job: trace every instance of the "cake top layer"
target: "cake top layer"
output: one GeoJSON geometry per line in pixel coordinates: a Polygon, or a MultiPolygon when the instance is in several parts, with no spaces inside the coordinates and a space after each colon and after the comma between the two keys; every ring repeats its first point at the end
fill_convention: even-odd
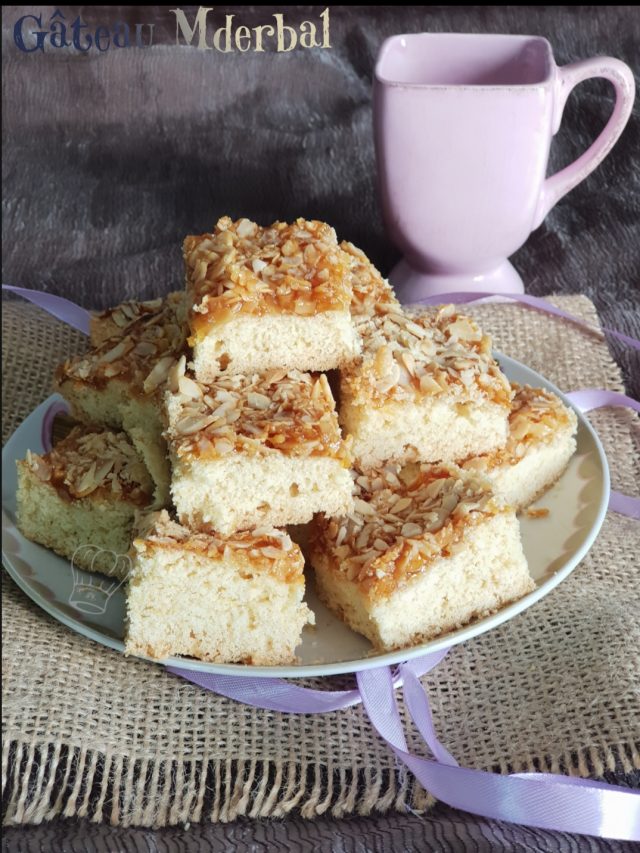
{"type": "Polygon", "coordinates": [[[372,317],[360,320],[358,326],[363,342],[363,357],[341,373],[343,386],[355,404],[381,406],[390,400],[405,401],[452,392],[468,399],[489,399],[508,407],[512,396],[510,385],[491,355],[491,338],[483,333],[471,318],[458,314],[452,304],[409,314],[399,309],[392,308],[372,317]]]}
{"type": "Polygon", "coordinates": [[[325,374],[317,376],[293,370],[287,371],[279,369],[249,376],[223,374],[210,385],[203,384],[186,374],[186,360],[183,355],[169,373],[169,389],[165,398],[169,424],[165,434],[174,452],[180,457],[210,459],[221,457],[236,451],[253,455],[276,451],[294,457],[327,456],[341,460],[345,468],[351,464],[347,443],[342,439],[335,410],[335,403],[325,374]]]}
{"type": "Polygon", "coordinates": [[[339,249],[334,229],[322,222],[298,219],[292,224],[277,221],[268,227],[262,227],[247,219],[240,219],[235,222],[224,216],[216,224],[213,233],[186,237],[183,247],[187,279],[187,292],[190,300],[189,321],[192,333],[192,344],[205,335],[211,327],[225,322],[238,313],[258,315],[283,313],[309,316],[328,311],[348,311],[351,298],[347,256],[339,249]]]}
{"type": "Polygon", "coordinates": [[[574,433],[578,425],[575,413],[564,405],[558,396],[544,389],[522,386],[512,383],[512,388],[515,393],[511,406],[508,437],[505,447],[497,451],[468,459],[460,466],[470,470],[487,471],[498,466],[516,464],[525,454],[530,446],[550,443],[562,432],[574,433]]]}
{"type": "Polygon", "coordinates": [[[144,464],[125,433],[96,428],[74,427],[66,437],[58,442],[50,452],[42,456],[30,451],[27,452],[26,463],[31,471],[42,481],[51,484],[62,497],[70,500],[83,498],[124,500],[142,507],[150,503],[154,490],[154,484],[144,464]]]}
{"type": "Polygon", "coordinates": [[[97,347],[113,337],[124,337],[129,326],[146,314],[155,314],[161,309],[163,301],[161,297],[147,301],[140,301],[132,300],[123,302],[118,305],[99,312],[93,312],[91,316],[91,327],[90,334],[92,346],[97,347]]]}
{"type": "Polygon", "coordinates": [[[384,598],[426,568],[433,559],[453,553],[467,527],[506,509],[494,496],[490,484],[482,477],[464,472],[454,466],[412,465],[403,470],[394,464],[365,474],[355,473],[355,510],[345,517],[329,519],[317,518],[313,548],[318,552],[327,554],[345,578],[359,585],[362,591],[371,598],[384,598]]]}
{"type": "MultiPolygon", "coordinates": [[[[113,378],[130,383],[133,394],[150,394],[156,391],[165,380],[170,367],[185,347],[186,333],[182,319],[184,312],[184,293],[173,293],[158,302],[155,308],[147,307],[122,328],[120,332],[104,341],[101,345],[84,355],[71,358],[56,369],[56,380],[58,384],[69,379],[102,389],[113,378]]],[[[127,314],[128,309],[121,305],[113,310],[113,317],[127,314]]]]}
{"type": "Polygon", "coordinates": [[[380,273],[363,252],[351,243],[344,241],[339,246],[348,257],[352,289],[351,310],[352,316],[369,316],[392,306],[400,310],[400,305],[389,283],[383,279],[380,273]]]}
{"type": "Polygon", "coordinates": [[[300,548],[293,543],[286,531],[270,527],[257,528],[251,531],[238,532],[228,537],[213,533],[194,532],[171,519],[167,510],[145,515],[140,521],[133,546],[140,553],[148,553],[154,549],[186,551],[211,559],[240,559],[252,569],[266,572],[286,582],[302,582],[304,561],[300,548]]]}

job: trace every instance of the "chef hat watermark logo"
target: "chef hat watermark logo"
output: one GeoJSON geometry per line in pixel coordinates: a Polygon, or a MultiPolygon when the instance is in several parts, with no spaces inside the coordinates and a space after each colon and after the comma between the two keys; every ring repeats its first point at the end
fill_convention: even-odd
{"type": "Polygon", "coordinates": [[[75,609],[85,614],[94,615],[104,614],[113,595],[125,582],[131,572],[131,558],[127,555],[118,553],[89,544],[80,546],[75,550],[70,564],[73,578],[73,586],[68,602],[75,609]],[[115,573],[115,577],[109,577],[101,573],[107,568],[115,573]]]}

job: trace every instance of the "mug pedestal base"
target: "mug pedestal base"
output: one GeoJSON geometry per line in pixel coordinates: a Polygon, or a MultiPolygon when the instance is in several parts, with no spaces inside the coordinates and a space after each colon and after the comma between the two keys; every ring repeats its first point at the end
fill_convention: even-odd
{"type": "Polygon", "coordinates": [[[505,261],[492,271],[475,275],[455,273],[451,274],[435,274],[423,272],[413,268],[403,259],[392,270],[389,279],[400,301],[406,304],[428,297],[463,292],[487,292],[503,294],[523,294],[524,290],[522,279],[509,261],[505,261]]]}

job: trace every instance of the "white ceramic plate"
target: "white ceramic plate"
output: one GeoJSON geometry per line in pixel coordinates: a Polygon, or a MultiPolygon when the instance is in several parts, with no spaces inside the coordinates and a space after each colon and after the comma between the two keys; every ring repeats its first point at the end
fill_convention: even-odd
{"type": "MultiPolygon", "coordinates": [[[[604,519],[609,497],[609,472],[602,446],[592,427],[580,413],[576,412],[578,419],[577,451],[563,477],[537,504],[551,510],[548,517],[536,519],[522,517],[521,526],[524,549],[536,587],[529,595],[489,616],[420,646],[383,654],[373,654],[368,641],[345,626],[315,596],[312,580],[308,578],[307,601],[316,614],[316,628],[305,628],[302,643],[298,650],[300,662],[297,666],[259,667],[244,665],[222,665],[175,657],[161,662],[188,669],[231,675],[297,677],[344,673],[386,664],[393,664],[456,644],[483,633],[512,618],[545,596],[575,568],[594,542],[604,519]]],[[[27,448],[42,453],[42,418],[51,403],[62,398],[55,394],[33,411],[8,441],[3,452],[3,561],[11,577],[42,609],[78,633],[123,653],[123,623],[125,600],[123,587],[104,576],[73,569],[67,560],[25,539],[15,527],[16,459],[24,458],[27,448]]],[[[498,355],[499,362],[510,380],[555,391],[570,406],[559,390],[538,374],[512,359],[498,355]]]]}

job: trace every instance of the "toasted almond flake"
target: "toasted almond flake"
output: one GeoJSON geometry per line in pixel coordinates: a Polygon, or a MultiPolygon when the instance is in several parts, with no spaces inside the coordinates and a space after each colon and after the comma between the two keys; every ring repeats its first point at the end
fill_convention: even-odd
{"type": "Polygon", "coordinates": [[[234,445],[230,442],[223,439],[216,439],[214,442],[215,449],[218,454],[223,455],[230,453],[234,450],[234,445]]]}
{"type": "Polygon", "coordinates": [[[146,340],[142,340],[137,343],[133,349],[133,352],[137,355],[144,356],[142,357],[150,356],[156,354],[157,350],[156,346],[151,342],[146,340]]]}
{"type": "Polygon", "coordinates": [[[547,508],[539,507],[541,508],[529,508],[525,510],[525,514],[530,518],[534,519],[543,518],[549,516],[550,510],[547,508]]]}
{"type": "Polygon", "coordinates": [[[184,435],[191,435],[205,428],[210,421],[210,417],[205,415],[197,416],[187,416],[178,421],[176,425],[178,432],[184,435]]]}
{"type": "Polygon", "coordinates": [[[391,348],[385,345],[379,348],[375,356],[374,367],[378,377],[383,378],[387,377],[391,372],[395,366],[393,360],[393,354],[391,348]]]}
{"type": "Polygon", "coordinates": [[[96,472],[96,462],[94,461],[89,468],[80,479],[76,487],[76,491],[79,496],[83,496],[87,495],[96,489],[99,484],[96,480],[95,476],[96,472]]]}
{"type": "Polygon", "coordinates": [[[126,338],[121,341],[101,357],[101,362],[110,363],[124,356],[128,350],[132,348],[133,344],[130,340],[126,338]]]}
{"type": "Polygon", "coordinates": [[[375,511],[373,507],[368,503],[359,498],[354,498],[354,507],[356,511],[362,515],[374,515],[375,511]]]}
{"type": "Polygon", "coordinates": [[[396,514],[401,512],[412,504],[412,499],[409,497],[402,497],[393,504],[391,508],[391,512],[396,514]]]}
{"type": "Polygon", "coordinates": [[[419,535],[423,532],[423,528],[419,525],[414,523],[405,523],[402,527],[401,532],[402,536],[409,538],[414,537],[419,535]]]}
{"type": "Polygon", "coordinates": [[[251,236],[256,233],[257,229],[257,225],[249,220],[247,219],[240,219],[237,226],[236,232],[240,238],[245,238],[251,236]]]}
{"type": "Polygon", "coordinates": [[[178,381],[178,388],[180,393],[188,398],[195,399],[202,397],[202,390],[199,384],[187,376],[181,376],[178,381]]]}
{"type": "Polygon", "coordinates": [[[271,546],[263,546],[260,550],[263,555],[271,559],[277,560],[282,559],[283,554],[281,549],[271,546]]]}
{"type": "Polygon", "coordinates": [[[250,406],[256,409],[265,410],[269,408],[271,404],[269,397],[260,393],[251,391],[247,396],[247,399],[250,406]]]}
{"type": "Polygon", "coordinates": [[[101,484],[110,472],[114,465],[116,461],[113,457],[102,464],[95,472],[95,480],[97,484],[101,484]]]}
{"type": "Polygon", "coordinates": [[[174,356],[167,356],[160,359],[153,368],[143,383],[143,389],[146,393],[150,393],[160,386],[166,378],[169,370],[174,361],[174,356]]]}

